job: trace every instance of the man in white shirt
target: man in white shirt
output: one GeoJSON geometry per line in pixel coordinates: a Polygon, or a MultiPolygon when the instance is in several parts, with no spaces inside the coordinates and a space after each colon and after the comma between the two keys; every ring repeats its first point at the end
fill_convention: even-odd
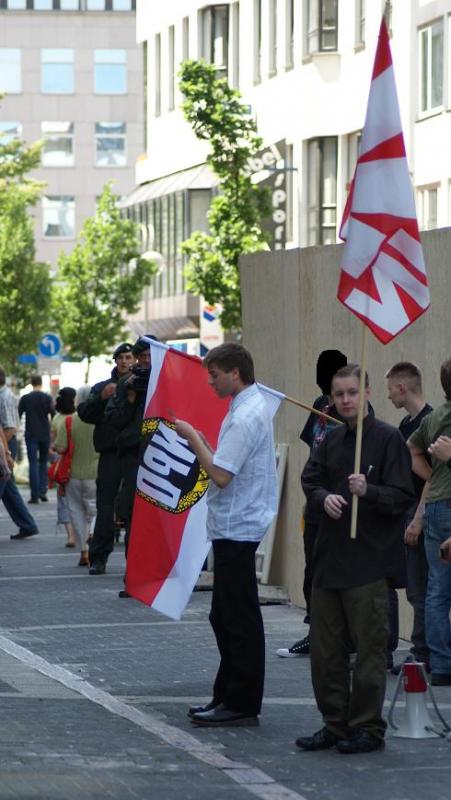
{"type": "Polygon", "coordinates": [[[209,372],[209,383],[219,396],[232,398],[230,409],[222,424],[216,451],[211,448],[204,436],[185,421],[176,420],[176,433],[187,440],[211,480],[207,496],[208,513],[207,522],[208,537],[213,542],[214,564],[214,582],[210,621],[215,634],[221,659],[213,690],[213,698],[206,706],[190,708],[189,715],[193,723],[204,726],[257,725],[263,696],[265,653],[264,629],[258,598],[255,568],[255,552],[277,510],[277,484],[274,443],[271,414],[255,382],[252,356],[242,345],[227,342],[211,350],[203,361],[209,372]]]}

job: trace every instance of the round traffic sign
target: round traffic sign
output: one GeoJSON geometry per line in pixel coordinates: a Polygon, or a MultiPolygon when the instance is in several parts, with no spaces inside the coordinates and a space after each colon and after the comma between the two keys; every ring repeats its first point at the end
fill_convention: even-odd
{"type": "Polygon", "coordinates": [[[61,348],[61,341],[58,335],[54,333],[51,332],[44,334],[38,344],[38,349],[39,355],[50,358],[58,356],[60,352],[61,348]]]}

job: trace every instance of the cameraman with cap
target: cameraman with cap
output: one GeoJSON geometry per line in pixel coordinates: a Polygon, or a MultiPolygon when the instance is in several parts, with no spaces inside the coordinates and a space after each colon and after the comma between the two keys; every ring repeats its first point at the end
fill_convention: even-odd
{"type": "Polygon", "coordinates": [[[119,345],[112,354],[116,364],[110,378],[94,385],[86,401],[77,406],[78,415],[83,422],[95,425],[93,437],[95,450],[100,454],[98,466],[96,502],[97,514],[93,537],[89,544],[90,575],[104,575],[108,558],[114,547],[115,528],[114,523],[114,505],[121,481],[120,465],[116,442],[117,430],[106,417],[105,413],[108,402],[115,394],[117,385],[120,380],[129,376],[135,360],[131,344],[126,342],[119,345]]]}
{"type": "MultiPolygon", "coordinates": [[[[138,338],[131,350],[137,361],[130,374],[118,381],[115,394],[108,402],[104,416],[115,430],[115,439],[120,461],[121,487],[116,500],[116,516],[125,523],[125,551],[127,556],[128,544],[136,484],[141,438],[141,431],[145,407],[148,382],[151,368],[151,360],[149,339],[156,339],[151,335],[146,335],[138,338]]],[[[119,592],[121,597],[127,597],[126,591],[119,592]]]]}

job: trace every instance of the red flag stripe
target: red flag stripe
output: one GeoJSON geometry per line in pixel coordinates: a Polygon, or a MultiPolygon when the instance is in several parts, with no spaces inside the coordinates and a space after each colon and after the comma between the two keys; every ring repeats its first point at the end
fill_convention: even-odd
{"type": "Polygon", "coordinates": [[[376,146],[359,157],[358,164],[384,159],[401,158],[406,157],[406,153],[404,141],[402,133],[399,133],[389,139],[379,143],[376,146]]]}
{"type": "Polygon", "coordinates": [[[378,41],[378,46],[376,52],[376,56],[373,69],[372,80],[376,79],[383,72],[392,65],[392,59],[389,41],[388,29],[384,18],[383,17],[380,29],[378,41]]]}

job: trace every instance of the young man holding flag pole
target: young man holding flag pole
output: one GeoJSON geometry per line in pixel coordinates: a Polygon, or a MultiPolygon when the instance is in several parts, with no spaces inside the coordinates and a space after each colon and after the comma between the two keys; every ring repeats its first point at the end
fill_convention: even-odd
{"type": "Polygon", "coordinates": [[[337,373],[333,383],[334,398],[341,415],[348,419],[348,431],[334,430],[320,447],[316,460],[306,464],[302,484],[307,495],[322,505],[324,511],[316,553],[312,607],[311,648],[312,677],[317,701],[325,726],[312,736],[301,736],[296,743],[302,750],[318,750],[336,747],[343,754],[367,752],[383,747],[385,724],[381,717],[385,682],[387,577],[393,577],[394,566],[383,546],[389,533],[391,546],[402,545],[402,514],[413,500],[409,458],[399,432],[374,420],[381,428],[380,442],[372,442],[366,422],[367,392],[365,385],[368,327],[384,345],[423,314],[429,306],[429,293],[401,125],[387,26],[382,19],[360,152],[339,235],[346,241],[337,298],[364,323],[361,365],[352,374],[337,373]],[[345,476],[343,458],[335,464],[332,450],[352,441],[355,433],[354,472],[345,476]],[[351,686],[346,641],[349,632],[354,641],[357,657],[351,686]],[[347,543],[342,539],[344,521],[349,519],[346,510],[352,494],[351,533],[347,543]],[[356,414],[356,394],[359,401],[356,414]],[[363,462],[361,466],[363,434],[363,462]]]}

